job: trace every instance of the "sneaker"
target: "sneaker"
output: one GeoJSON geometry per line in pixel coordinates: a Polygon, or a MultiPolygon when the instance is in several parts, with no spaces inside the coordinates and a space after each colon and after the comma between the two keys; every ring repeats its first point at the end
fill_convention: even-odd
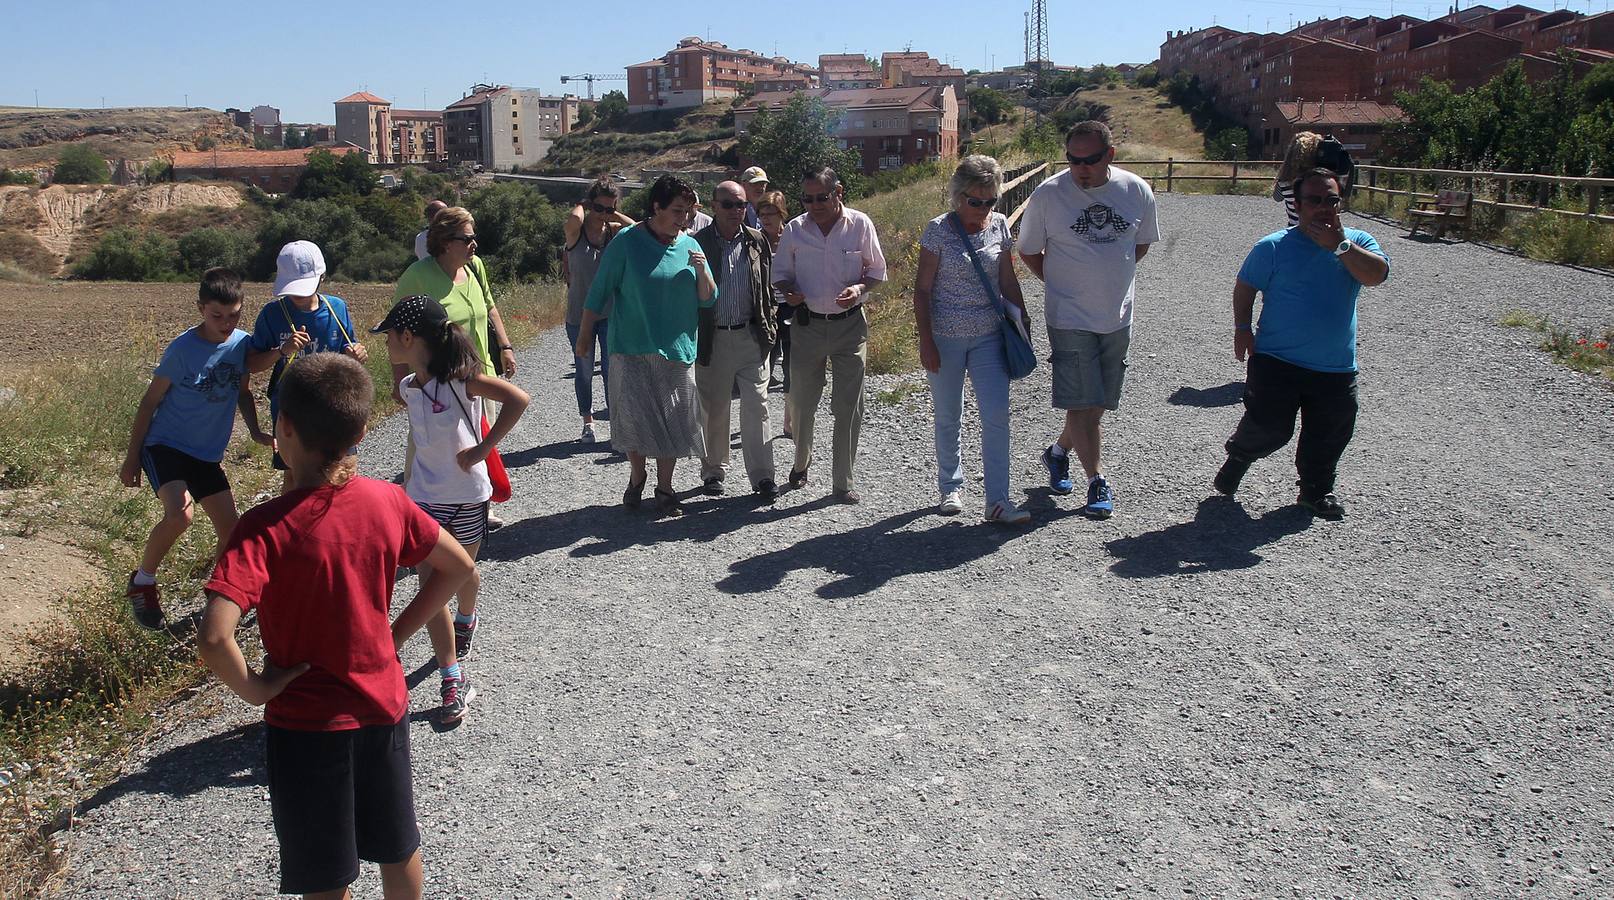
{"type": "Polygon", "coordinates": [[[466,714],[468,705],[476,697],[475,690],[468,678],[463,672],[459,677],[443,678],[440,691],[442,700],[439,720],[444,723],[453,723],[461,721],[466,714]]]}
{"type": "Polygon", "coordinates": [[[1032,517],[1029,512],[1008,501],[1000,501],[987,507],[985,513],[985,521],[989,522],[1014,525],[1020,525],[1030,522],[1032,517]]]}
{"type": "Polygon", "coordinates": [[[1049,473],[1049,487],[1052,492],[1063,495],[1071,493],[1074,486],[1069,474],[1070,466],[1070,458],[1068,453],[1059,457],[1053,454],[1051,448],[1045,448],[1042,455],[1042,460],[1049,473]]]}
{"type": "Polygon", "coordinates": [[[474,635],[479,623],[478,617],[473,614],[472,620],[468,623],[455,622],[453,627],[454,631],[454,640],[456,660],[461,661],[466,660],[469,656],[474,635]]]}
{"type": "Polygon", "coordinates": [[[1213,482],[1214,488],[1220,493],[1229,497],[1234,495],[1243,477],[1250,467],[1250,463],[1228,457],[1216,475],[1213,482]]]}
{"type": "Polygon", "coordinates": [[[136,621],[145,628],[154,630],[161,629],[163,625],[163,616],[159,601],[159,590],[156,584],[140,586],[134,583],[135,572],[131,571],[127,585],[126,596],[130,602],[133,615],[136,621]]]}
{"type": "Polygon", "coordinates": [[[703,480],[703,494],[710,496],[722,496],[725,492],[724,479],[717,476],[708,477],[703,480]]]}
{"type": "Polygon", "coordinates": [[[583,423],[580,438],[580,442],[586,444],[592,444],[596,442],[597,438],[593,422],[583,423]]]}
{"type": "Polygon", "coordinates": [[[1108,482],[1102,477],[1097,477],[1089,483],[1087,504],[1082,512],[1090,518],[1101,519],[1107,519],[1112,515],[1114,507],[1114,494],[1108,482]]]}
{"type": "Polygon", "coordinates": [[[1346,508],[1334,493],[1328,493],[1317,497],[1308,498],[1304,493],[1298,497],[1297,502],[1320,518],[1335,521],[1343,519],[1346,514],[1346,508]]]}
{"type": "Polygon", "coordinates": [[[487,518],[487,530],[490,532],[498,530],[506,525],[505,520],[490,512],[487,518]]]}
{"type": "Polygon", "coordinates": [[[941,500],[937,508],[937,512],[942,515],[950,516],[959,514],[962,510],[961,491],[954,490],[946,493],[941,500]]]}

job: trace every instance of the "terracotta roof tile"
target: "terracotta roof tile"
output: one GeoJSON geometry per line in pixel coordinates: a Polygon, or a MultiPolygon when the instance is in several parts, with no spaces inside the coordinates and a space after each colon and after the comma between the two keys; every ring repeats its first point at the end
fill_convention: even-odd
{"type": "Polygon", "coordinates": [[[390,101],[385,100],[374,94],[366,91],[358,91],[334,102],[339,103],[367,103],[383,105],[390,105],[390,101]]]}

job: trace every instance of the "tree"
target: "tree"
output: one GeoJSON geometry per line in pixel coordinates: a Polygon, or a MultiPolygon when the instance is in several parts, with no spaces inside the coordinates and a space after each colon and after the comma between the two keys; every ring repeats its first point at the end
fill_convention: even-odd
{"type": "Polygon", "coordinates": [[[967,102],[973,116],[980,122],[986,124],[995,124],[1001,121],[1009,106],[1007,95],[990,88],[982,87],[970,89],[967,93],[967,102]]]}
{"type": "Polygon", "coordinates": [[[576,123],[578,127],[583,127],[592,122],[595,116],[594,107],[591,105],[580,105],[576,123]]]}
{"type": "Polygon", "coordinates": [[[64,149],[58,161],[52,181],[61,184],[100,184],[110,181],[110,170],[105,160],[93,148],[86,144],[74,144],[64,149]]]}
{"type": "Polygon", "coordinates": [[[167,280],[173,276],[177,248],[174,241],[158,232],[151,231],[141,232],[131,227],[114,228],[105,234],[85,259],[74,266],[74,272],[78,277],[96,280],[153,281],[167,280]]]}
{"type": "Polygon", "coordinates": [[[318,149],[309,154],[307,166],[291,194],[296,199],[317,199],[342,196],[362,196],[370,194],[375,188],[376,178],[363,153],[357,152],[345,154],[339,158],[328,150],[318,149]]]}
{"type": "Polygon", "coordinates": [[[303,147],[303,132],[295,126],[287,126],[284,132],[283,139],[284,146],[289,149],[297,149],[303,147]]]}
{"type": "Polygon", "coordinates": [[[602,122],[609,125],[619,123],[628,113],[628,104],[627,99],[621,91],[614,90],[608,92],[602,97],[597,106],[595,112],[602,122]]]}
{"type": "Polygon", "coordinates": [[[510,183],[498,183],[477,191],[467,198],[465,205],[475,218],[478,237],[478,253],[483,257],[491,275],[502,280],[525,280],[559,274],[556,251],[563,243],[563,223],[569,208],[553,205],[539,192],[525,185],[510,183]]]}
{"type": "Polygon", "coordinates": [[[840,116],[821,100],[798,93],[778,109],[760,111],[749,125],[741,143],[741,152],[773,175],[779,184],[791,189],[804,174],[824,166],[832,166],[846,185],[848,196],[858,196],[862,178],[859,153],[840,147],[834,135],[840,116]]]}
{"type": "Polygon", "coordinates": [[[253,250],[251,235],[237,230],[219,227],[203,227],[191,231],[181,236],[178,241],[178,254],[181,273],[191,277],[198,277],[209,268],[222,265],[239,273],[245,273],[253,250]]]}

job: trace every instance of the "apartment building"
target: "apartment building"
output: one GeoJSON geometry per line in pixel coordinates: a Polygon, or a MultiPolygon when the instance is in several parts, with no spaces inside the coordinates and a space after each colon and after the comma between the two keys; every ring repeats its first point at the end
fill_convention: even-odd
{"type": "Polygon", "coordinates": [[[504,170],[536,164],[546,157],[555,140],[575,128],[579,106],[579,99],[575,95],[547,96],[536,90],[511,88],[505,85],[477,84],[460,100],[443,110],[444,145],[447,161],[456,164],[478,164],[490,170],[504,170]]]}
{"type": "Polygon", "coordinates": [[[820,87],[831,90],[861,90],[878,88],[884,86],[883,77],[879,69],[872,65],[866,56],[859,54],[821,54],[818,58],[818,66],[820,73],[820,87]]]}
{"type": "Polygon", "coordinates": [[[443,161],[446,156],[444,145],[444,112],[439,110],[416,110],[392,109],[388,117],[389,123],[386,161],[401,164],[429,164],[443,161]]]}
{"type": "MultiPolygon", "coordinates": [[[[953,159],[958,156],[960,111],[956,93],[951,85],[840,90],[818,89],[809,93],[839,113],[834,133],[841,147],[858,151],[865,175],[926,161],[953,159]]],[[[736,132],[742,135],[761,110],[779,108],[797,94],[777,92],[755,95],[735,108],[736,132]]]]}
{"type": "Polygon", "coordinates": [[[335,102],[336,142],[350,144],[363,150],[372,162],[386,162],[390,125],[389,114],[392,103],[374,94],[366,91],[357,91],[335,102]]]}
{"type": "Polygon", "coordinates": [[[724,43],[687,36],[661,58],[627,66],[627,96],[630,112],[695,107],[711,101],[737,97],[761,78],[797,76],[807,79],[810,84],[818,84],[818,71],[812,67],[780,57],[768,57],[750,50],[729,48],[724,43]]]}

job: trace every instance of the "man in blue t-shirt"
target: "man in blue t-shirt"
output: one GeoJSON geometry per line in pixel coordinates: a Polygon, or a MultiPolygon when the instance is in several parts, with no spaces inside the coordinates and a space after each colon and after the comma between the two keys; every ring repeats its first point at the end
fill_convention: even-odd
{"type": "Polygon", "coordinates": [[[1304,173],[1295,184],[1300,224],[1260,239],[1242,264],[1234,290],[1234,355],[1241,363],[1248,359],[1243,418],[1225,446],[1228,457],[1213,481],[1218,491],[1231,497],[1251,464],[1285,446],[1293,435],[1296,412],[1303,416],[1296,457],[1300,488],[1298,502],[1322,518],[1338,520],[1346,511],[1334,493],[1337,464],[1353,434],[1357,412],[1356,305],[1361,286],[1379,286],[1389,275],[1389,258],[1370,233],[1341,226],[1339,176],[1325,168],[1304,173]],[[1252,329],[1252,315],[1257,292],[1263,297],[1260,319],[1252,329]]]}

